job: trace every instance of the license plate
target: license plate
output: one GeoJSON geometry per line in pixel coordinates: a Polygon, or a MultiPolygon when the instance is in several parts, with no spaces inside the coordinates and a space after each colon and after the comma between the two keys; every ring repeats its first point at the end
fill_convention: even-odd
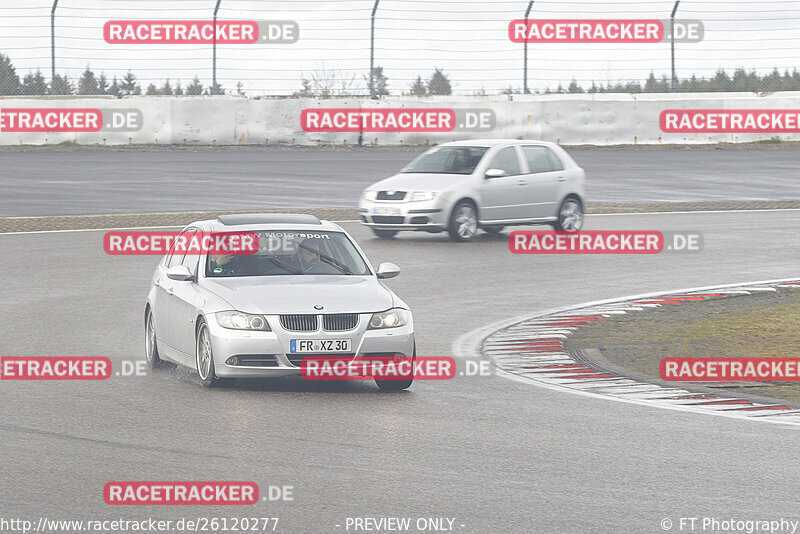
{"type": "Polygon", "coordinates": [[[344,353],[351,352],[351,339],[325,340],[308,340],[292,339],[290,342],[290,353],[344,353]]]}
{"type": "Polygon", "coordinates": [[[400,213],[399,208],[389,207],[377,207],[373,208],[373,215],[399,215],[400,213]]]}

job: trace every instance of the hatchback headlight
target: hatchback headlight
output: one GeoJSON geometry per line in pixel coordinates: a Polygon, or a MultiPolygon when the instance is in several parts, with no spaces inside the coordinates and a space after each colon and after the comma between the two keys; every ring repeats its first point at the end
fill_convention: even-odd
{"type": "Polygon", "coordinates": [[[222,327],[232,329],[243,330],[272,331],[269,326],[265,317],[261,315],[256,315],[235,311],[225,311],[216,313],[216,317],[217,321],[222,327]]]}
{"type": "Polygon", "coordinates": [[[368,329],[372,330],[375,329],[394,328],[403,326],[408,323],[410,316],[410,311],[400,308],[394,308],[383,312],[374,313],[370,321],[368,329]]]}
{"type": "Polygon", "coordinates": [[[363,198],[368,201],[375,201],[377,196],[377,191],[371,190],[365,190],[363,194],[363,198]]]}
{"type": "Polygon", "coordinates": [[[432,200],[437,196],[437,192],[427,191],[416,191],[411,194],[409,201],[413,202],[414,201],[428,201],[432,200]]]}

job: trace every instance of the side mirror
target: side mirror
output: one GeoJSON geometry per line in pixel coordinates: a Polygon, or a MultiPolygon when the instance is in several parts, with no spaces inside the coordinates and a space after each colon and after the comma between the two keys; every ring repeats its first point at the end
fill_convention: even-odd
{"type": "Polygon", "coordinates": [[[386,279],[395,277],[399,275],[400,271],[399,267],[395,264],[386,262],[387,263],[381,263],[378,268],[376,274],[379,279],[386,279]]]}
{"type": "Polygon", "coordinates": [[[502,177],[507,175],[507,172],[501,169],[491,168],[493,169],[488,169],[485,174],[485,177],[488,179],[502,177]]]}
{"type": "Polygon", "coordinates": [[[181,265],[169,267],[165,275],[170,279],[178,281],[188,281],[193,280],[193,276],[190,270],[187,266],[181,265]]]}

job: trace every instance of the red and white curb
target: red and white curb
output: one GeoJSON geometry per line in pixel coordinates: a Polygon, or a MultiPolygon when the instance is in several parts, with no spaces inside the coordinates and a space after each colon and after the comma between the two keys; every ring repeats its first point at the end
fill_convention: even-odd
{"type": "Polygon", "coordinates": [[[650,308],[764,292],[773,292],[780,288],[794,288],[800,290],[800,279],[791,279],[718,286],[627,297],[619,299],[589,303],[498,323],[475,331],[457,340],[454,346],[455,352],[463,356],[482,356],[492,361],[499,370],[498,375],[543,387],[576,394],[681,411],[687,411],[785,424],[800,425],[800,411],[779,403],[762,403],[728,395],[693,391],[681,387],[668,387],[596,368],[584,361],[578,361],[564,349],[564,340],[578,329],[611,316],[630,313],[650,308]]]}

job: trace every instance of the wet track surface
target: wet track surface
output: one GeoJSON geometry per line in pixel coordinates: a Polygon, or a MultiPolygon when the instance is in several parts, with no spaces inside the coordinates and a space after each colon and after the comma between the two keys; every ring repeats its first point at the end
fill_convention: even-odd
{"type": "MultiPolygon", "coordinates": [[[[188,150],[108,150],[4,151],[0,154],[0,216],[22,216],[259,209],[278,208],[353,207],[364,187],[396,172],[422,150],[361,149],[333,150],[240,149],[188,150]]],[[[587,198],[593,202],[762,200],[800,199],[800,151],[794,148],[775,149],[768,146],[724,149],[641,148],[569,149],[570,154],[587,172],[587,198]]]]}
{"type": "MultiPolygon", "coordinates": [[[[313,384],[296,378],[259,382],[240,382],[220,390],[204,390],[191,372],[160,370],[143,377],[112,377],[106,382],[0,382],[0,501],[7,516],[85,519],[279,516],[279,532],[344,532],[344,519],[356,516],[455,517],[455,532],[660,532],[662,518],[703,517],[754,519],[796,518],[797,429],[583,398],[494,377],[460,377],[448,382],[415,383],[407,393],[381,394],[372,383],[313,384]],[[296,501],[241,507],[110,507],[102,502],[102,485],[113,480],[251,480],[260,485],[293,485],[296,501]]],[[[526,313],[588,301],[656,291],[797,275],[799,211],[761,212],[589,216],[588,229],[648,229],[704,232],[705,250],[701,253],[646,256],[519,256],[509,253],[505,236],[483,236],[474,244],[453,244],[442,235],[404,234],[394,241],[378,241],[356,224],[346,224],[375,265],[390,260],[401,266],[401,275],[388,283],[414,309],[420,355],[453,355],[453,341],[474,328],[526,313]]],[[[100,231],[0,236],[0,246],[9,260],[4,271],[4,319],[0,325],[3,355],[109,355],[117,371],[123,360],[143,359],[143,304],[156,258],[105,256],[100,231]]]]}

